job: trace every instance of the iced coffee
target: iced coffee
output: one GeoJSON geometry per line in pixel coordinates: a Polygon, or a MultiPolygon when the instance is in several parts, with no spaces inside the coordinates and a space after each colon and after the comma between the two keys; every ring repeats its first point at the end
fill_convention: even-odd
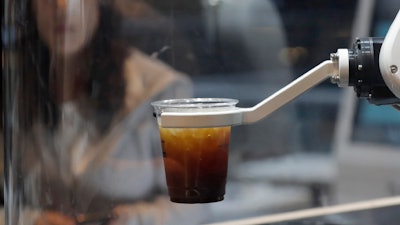
{"type": "MultiPolygon", "coordinates": [[[[171,201],[181,203],[207,203],[220,201],[224,199],[226,181],[228,164],[228,155],[230,140],[231,127],[184,128],[165,128],[160,125],[159,128],[168,190],[171,201]]],[[[164,111],[185,112],[219,110],[235,106],[237,100],[227,99],[176,99],[156,102],[152,103],[158,116],[164,111]]]]}
{"type": "Polygon", "coordinates": [[[220,201],[224,199],[227,172],[229,144],[230,140],[230,127],[221,127],[219,128],[188,128],[184,129],[176,128],[160,128],[160,134],[161,138],[167,184],[171,201],[185,203],[203,203],[220,201]]]}

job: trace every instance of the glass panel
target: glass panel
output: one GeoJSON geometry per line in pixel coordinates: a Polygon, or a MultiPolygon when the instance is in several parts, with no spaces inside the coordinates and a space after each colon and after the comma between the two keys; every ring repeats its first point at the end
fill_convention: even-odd
{"type": "MultiPolygon", "coordinates": [[[[178,204],[170,201],[166,186],[161,145],[157,123],[150,103],[157,100],[188,97],[210,97],[239,99],[238,107],[253,106],[294,79],[328,58],[330,53],[350,45],[357,1],[341,0],[190,0],[150,0],[3,0],[2,5],[2,140],[4,148],[4,207],[0,215],[7,224],[25,225],[80,224],[149,224],[202,224],[320,206],[334,203],[332,192],[336,170],[333,143],[334,132],[341,91],[335,86],[325,82],[256,124],[233,127],[230,139],[229,162],[225,199],[217,203],[199,204],[178,204]]],[[[398,183],[393,183],[393,189],[399,190],[398,183]]]]}

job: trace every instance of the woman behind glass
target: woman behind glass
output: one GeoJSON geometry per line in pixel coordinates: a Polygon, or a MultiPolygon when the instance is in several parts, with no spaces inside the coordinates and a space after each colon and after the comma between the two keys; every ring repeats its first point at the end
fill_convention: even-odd
{"type": "Polygon", "coordinates": [[[18,78],[16,118],[20,121],[14,129],[17,133],[13,143],[14,158],[18,157],[22,179],[20,197],[24,205],[20,213],[19,223],[39,225],[67,225],[82,222],[93,222],[93,224],[198,224],[204,216],[201,206],[189,205],[180,205],[169,202],[168,197],[163,195],[165,183],[161,158],[154,156],[160,153],[158,132],[149,103],[157,99],[184,97],[189,96],[191,92],[190,82],[184,75],[155,59],[148,57],[137,49],[129,49],[117,35],[121,19],[112,6],[111,2],[98,0],[32,0],[21,2],[21,9],[26,9],[26,17],[21,25],[23,33],[21,43],[22,76],[18,78]]]}

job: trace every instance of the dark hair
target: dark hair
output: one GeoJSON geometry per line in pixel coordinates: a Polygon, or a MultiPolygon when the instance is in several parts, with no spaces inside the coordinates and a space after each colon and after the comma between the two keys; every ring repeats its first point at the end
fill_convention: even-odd
{"type": "MultiPolygon", "coordinates": [[[[91,51],[90,59],[86,65],[90,74],[90,78],[85,90],[91,110],[84,112],[88,118],[92,119],[95,124],[100,131],[105,131],[110,124],[115,113],[118,109],[122,107],[125,93],[125,82],[123,78],[123,63],[128,54],[128,49],[118,37],[119,29],[121,18],[119,14],[115,12],[111,4],[105,1],[100,1],[100,18],[98,28],[93,37],[91,43],[87,46],[91,51]]],[[[54,98],[50,93],[49,88],[50,61],[49,50],[39,38],[36,22],[28,0],[25,4],[25,17],[19,22],[20,38],[19,49],[21,69],[20,86],[17,91],[20,95],[18,112],[23,119],[22,123],[22,127],[30,127],[35,121],[39,121],[50,127],[54,127],[58,124],[60,117],[60,108],[54,98]]]]}

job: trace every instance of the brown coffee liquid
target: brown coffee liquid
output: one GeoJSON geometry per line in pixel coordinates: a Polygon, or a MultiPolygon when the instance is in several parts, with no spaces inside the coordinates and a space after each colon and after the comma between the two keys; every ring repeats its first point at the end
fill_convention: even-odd
{"type": "Polygon", "coordinates": [[[165,169],[169,193],[171,201],[182,203],[203,203],[219,201],[224,199],[228,161],[228,154],[230,139],[230,127],[219,127],[217,128],[160,128],[165,169]]]}

